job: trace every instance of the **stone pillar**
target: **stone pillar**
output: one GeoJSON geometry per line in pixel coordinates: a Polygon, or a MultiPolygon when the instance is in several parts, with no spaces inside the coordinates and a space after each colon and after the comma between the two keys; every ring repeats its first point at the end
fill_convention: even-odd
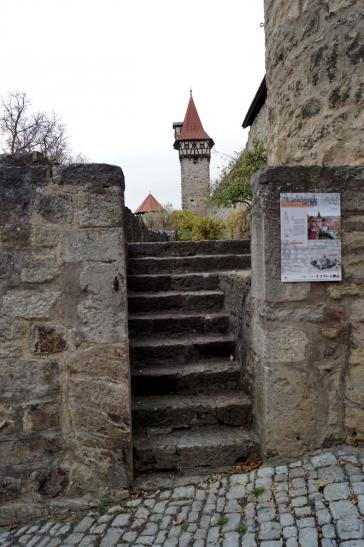
{"type": "Polygon", "coordinates": [[[37,157],[3,157],[0,162],[0,378],[0,450],[1,504],[24,501],[24,507],[32,513],[30,500],[39,502],[48,497],[94,495],[115,491],[130,484],[132,476],[131,428],[127,318],[126,269],[123,218],[124,177],[120,168],[102,164],[74,165],[50,169],[45,159],[37,157]]]}
{"type": "Polygon", "coordinates": [[[253,183],[252,269],[252,316],[249,362],[254,362],[256,422],[265,456],[295,457],[310,449],[328,446],[344,441],[352,442],[364,440],[364,220],[364,167],[325,168],[297,167],[269,167],[255,176],[253,183]],[[343,282],[327,283],[281,283],[280,278],[280,192],[316,192],[340,192],[342,205],[343,282]]]}
{"type": "Polygon", "coordinates": [[[268,139],[269,165],[295,164],[318,165],[360,165],[364,163],[364,18],[363,1],[356,0],[265,0],[266,62],[267,76],[268,139]]]}

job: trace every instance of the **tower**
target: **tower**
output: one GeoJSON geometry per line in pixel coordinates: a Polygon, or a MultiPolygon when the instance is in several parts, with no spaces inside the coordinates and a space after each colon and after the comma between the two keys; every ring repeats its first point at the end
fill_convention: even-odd
{"type": "Polygon", "coordinates": [[[174,148],[179,151],[179,158],[181,166],[181,181],[182,209],[197,213],[204,213],[206,209],[206,201],[210,187],[210,165],[211,149],[214,145],[214,142],[204,130],[193,99],[191,90],[187,109],[183,123],[174,123],[175,137],[174,148]]]}

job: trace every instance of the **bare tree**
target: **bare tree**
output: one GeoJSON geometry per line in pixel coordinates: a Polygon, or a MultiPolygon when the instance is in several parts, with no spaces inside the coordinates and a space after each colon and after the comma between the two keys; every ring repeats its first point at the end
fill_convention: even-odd
{"type": "Polygon", "coordinates": [[[50,114],[43,112],[30,113],[30,107],[31,105],[26,93],[21,91],[16,91],[8,94],[7,98],[2,100],[2,110],[0,113],[0,133],[3,138],[3,151],[11,154],[38,151],[42,153],[51,160],[61,163],[69,163],[72,159],[71,153],[65,128],[60,119],[54,112],[50,114]]]}

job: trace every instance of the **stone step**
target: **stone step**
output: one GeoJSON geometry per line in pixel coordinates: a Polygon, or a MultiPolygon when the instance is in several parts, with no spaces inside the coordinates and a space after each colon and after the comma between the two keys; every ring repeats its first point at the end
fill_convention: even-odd
{"type": "Polygon", "coordinates": [[[173,257],[150,257],[128,258],[128,275],[141,274],[183,273],[187,272],[191,273],[196,272],[215,272],[250,268],[250,254],[228,254],[224,255],[201,255],[182,257],[175,256],[173,257]]]}
{"type": "Polygon", "coordinates": [[[181,274],[169,274],[137,275],[128,275],[128,291],[140,291],[144,292],[151,291],[187,291],[210,290],[214,290],[219,289],[219,273],[185,273],[181,274]]]}
{"type": "Polygon", "coordinates": [[[137,257],[152,256],[156,257],[185,256],[191,256],[205,254],[244,254],[250,252],[250,240],[205,240],[203,241],[176,241],[128,244],[128,257],[137,257]]]}
{"type": "Polygon", "coordinates": [[[138,472],[157,470],[173,470],[199,468],[209,468],[213,469],[230,467],[236,462],[259,456],[259,446],[255,434],[243,428],[232,428],[225,426],[206,426],[199,428],[187,429],[154,435],[152,429],[134,433],[134,462],[135,468],[138,472]]]}
{"type": "Polygon", "coordinates": [[[235,390],[209,394],[205,393],[189,395],[170,395],[134,397],[132,402],[133,424],[135,429],[150,427],[168,427],[175,429],[186,427],[209,425],[226,425],[232,427],[249,427],[251,422],[251,401],[244,392],[235,390]]]}
{"type": "Polygon", "coordinates": [[[129,337],[152,336],[152,335],[163,336],[167,336],[186,333],[195,334],[226,334],[229,328],[229,316],[223,313],[208,314],[188,313],[176,312],[178,313],[161,313],[129,314],[129,337]]]}
{"type": "Polygon", "coordinates": [[[174,364],[177,368],[189,362],[194,362],[203,360],[209,357],[228,357],[234,353],[236,342],[234,337],[228,336],[189,336],[185,335],[178,338],[157,338],[153,337],[144,339],[132,339],[130,342],[130,358],[133,368],[137,368],[157,364],[174,364]]]}
{"type": "Polygon", "coordinates": [[[240,366],[237,361],[230,361],[230,359],[210,359],[204,362],[192,363],[187,363],[177,368],[172,366],[166,366],[162,367],[154,366],[150,366],[142,368],[132,368],[132,392],[135,395],[142,395],[183,394],[199,393],[205,391],[213,392],[237,388],[239,384],[241,371],[240,366]]]}
{"type": "Polygon", "coordinates": [[[214,291],[168,291],[155,293],[129,292],[128,299],[129,314],[148,312],[154,312],[167,311],[172,312],[177,311],[190,312],[194,311],[210,313],[223,310],[224,301],[224,293],[218,289],[214,291]]]}

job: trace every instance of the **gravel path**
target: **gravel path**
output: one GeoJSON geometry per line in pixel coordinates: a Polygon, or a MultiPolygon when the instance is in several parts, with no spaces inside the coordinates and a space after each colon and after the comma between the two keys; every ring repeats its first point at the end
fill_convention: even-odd
{"type": "Polygon", "coordinates": [[[35,523],[10,531],[0,529],[0,543],[5,546],[52,547],[71,545],[108,547],[117,546],[146,546],[181,547],[194,546],[253,547],[258,545],[266,547],[286,546],[291,547],[339,546],[354,547],[364,547],[364,451],[355,449],[342,449],[319,452],[287,465],[265,466],[246,474],[218,475],[199,483],[132,497],[123,505],[109,506],[106,501],[80,520],[59,522],[51,521],[35,523]]]}

